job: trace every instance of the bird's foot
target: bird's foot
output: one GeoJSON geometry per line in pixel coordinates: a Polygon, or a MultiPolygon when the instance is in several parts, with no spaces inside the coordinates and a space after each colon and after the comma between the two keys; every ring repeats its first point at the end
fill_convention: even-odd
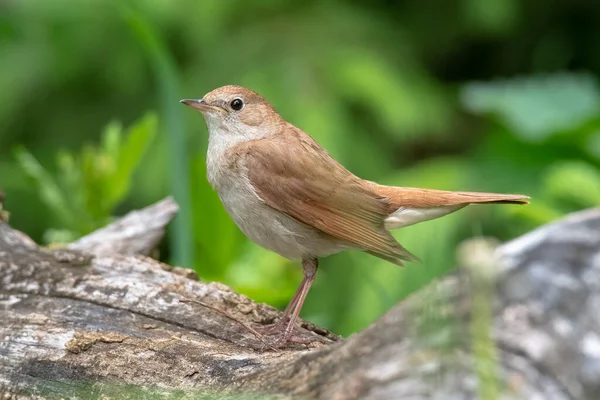
{"type": "Polygon", "coordinates": [[[297,328],[295,325],[290,328],[288,319],[283,318],[272,324],[255,326],[254,329],[262,335],[264,340],[268,343],[268,347],[276,348],[279,349],[283,347],[288,343],[309,344],[310,340],[294,336],[294,332],[297,328]]]}
{"type": "Polygon", "coordinates": [[[281,319],[277,321],[277,322],[265,325],[255,325],[254,328],[255,330],[265,336],[272,336],[281,332],[284,331],[287,325],[287,321],[281,319]]]}

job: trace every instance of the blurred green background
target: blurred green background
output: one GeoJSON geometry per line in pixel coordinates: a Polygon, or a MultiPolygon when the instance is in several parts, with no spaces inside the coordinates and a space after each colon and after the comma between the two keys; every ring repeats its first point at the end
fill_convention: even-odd
{"type": "Polygon", "coordinates": [[[206,127],[200,114],[177,103],[180,98],[197,98],[224,84],[242,84],[266,96],[285,118],[312,135],[356,175],[388,184],[444,189],[522,193],[533,196],[533,205],[475,207],[394,233],[403,244],[425,262],[401,268],[356,251],[325,258],[302,315],[309,320],[345,335],[361,329],[403,298],[455,266],[455,250],[460,240],[481,235],[507,240],[574,210],[597,205],[600,198],[600,51],[600,6],[594,1],[489,0],[355,1],[99,0],[0,0],[0,187],[5,192],[12,225],[44,244],[67,241],[89,232],[132,209],[144,207],[172,193],[183,208],[161,248],[161,259],[196,269],[204,280],[219,280],[256,299],[284,308],[301,278],[300,267],[247,241],[228,217],[205,178],[206,127]]]}

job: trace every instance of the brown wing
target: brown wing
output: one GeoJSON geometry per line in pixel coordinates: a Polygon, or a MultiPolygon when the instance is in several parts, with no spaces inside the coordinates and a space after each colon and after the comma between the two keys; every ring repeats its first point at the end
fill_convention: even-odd
{"type": "Polygon", "coordinates": [[[247,163],[250,181],[256,189],[257,193],[266,204],[305,224],[313,227],[331,236],[386,260],[402,265],[402,261],[418,261],[418,259],[400,245],[384,227],[384,221],[388,214],[387,200],[360,184],[359,180],[331,157],[311,138],[299,133],[295,136],[277,137],[266,140],[259,140],[245,143],[234,149],[236,153],[243,152],[247,163]]]}

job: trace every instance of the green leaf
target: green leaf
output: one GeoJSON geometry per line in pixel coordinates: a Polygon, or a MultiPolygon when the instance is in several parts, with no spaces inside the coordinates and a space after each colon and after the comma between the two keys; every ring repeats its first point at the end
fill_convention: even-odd
{"type": "Polygon", "coordinates": [[[37,185],[40,197],[47,207],[59,218],[60,222],[66,226],[71,227],[76,226],[73,216],[70,212],[71,206],[65,193],[56,182],[52,176],[48,172],[37,160],[33,155],[24,148],[20,147],[15,150],[15,156],[18,162],[27,175],[35,181],[37,185]]]}
{"type": "MultiPolygon", "coordinates": [[[[155,135],[157,130],[157,117],[153,114],[147,114],[129,129],[124,142],[121,137],[121,125],[116,122],[110,123],[104,130],[101,147],[90,145],[83,146],[78,155],[63,151],[58,152],[56,159],[58,166],[58,183],[29,152],[22,148],[16,150],[15,155],[22,169],[36,181],[42,199],[53,211],[59,217],[60,223],[69,232],[80,235],[86,234],[110,222],[115,207],[128,193],[132,177],[135,169],[155,135]]],[[[69,236],[63,234],[64,230],[48,231],[45,237],[49,240],[62,240],[69,236]]]]}
{"type": "Polygon", "coordinates": [[[96,226],[86,209],[87,202],[84,182],[80,165],[73,154],[63,151],[59,151],[57,155],[57,162],[59,170],[59,180],[70,201],[71,207],[70,211],[77,222],[77,226],[71,228],[77,231],[81,235],[91,232],[96,226]]]}
{"type": "Polygon", "coordinates": [[[470,83],[464,86],[461,91],[461,99],[465,108],[476,114],[495,114],[507,127],[524,140],[539,142],[559,132],[576,128],[598,115],[600,107],[600,93],[596,78],[589,74],[579,74],[563,73],[559,74],[535,76],[492,82],[470,83]]]}
{"type": "Polygon", "coordinates": [[[116,161],[119,157],[119,151],[121,147],[122,136],[122,132],[123,128],[121,123],[116,121],[111,121],[105,128],[101,137],[102,143],[102,151],[106,154],[112,159],[116,161]]]}
{"type": "MultiPolygon", "coordinates": [[[[156,135],[158,123],[156,115],[152,113],[149,113],[127,130],[126,136],[125,140],[120,147],[111,149],[111,152],[117,153],[115,169],[106,176],[105,182],[106,186],[105,195],[105,208],[111,210],[122,201],[128,192],[135,169],[140,162],[156,135]]],[[[110,129],[105,132],[107,136],[114,135],[116,131],[110,129]]],[[[117,142],[118,139],[110,139],[106,138],[104,143],[117,142]]]]}
{"type": "Polygon", "coordinates": [[[114,163],[108,156],[101,153],[91,145],[87,145],[82,148],[80,156],[80,167],[82,171],[83,181],[83,190],[85,194],[86,204],[86,210],[94,221],[102,221],[107,217],[109,212],[105,204],[107,184],[104,181],[104,177],[114,170],[114,163]]]}

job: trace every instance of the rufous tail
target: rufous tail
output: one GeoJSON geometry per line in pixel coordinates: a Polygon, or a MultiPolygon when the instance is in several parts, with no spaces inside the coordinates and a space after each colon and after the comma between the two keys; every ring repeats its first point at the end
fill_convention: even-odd
{"type": "Polygon", "coordinates": [[[425,208],[445,206],[456,206],[480,203],[513,204],[528,204],[529,197],[524,195],[516,194],[505,194],[474,192],[459,192],[403,187],[398,187],[386,186],[372,183],[374,191],[381,196],[385,197],[389,200],[390,214],[401,207],[414,208],[425,208]]]}
{"type": "MultiPolygon", "coordinates": [[[[386,199],[388,206],[388,215],[384,222],[385,228],[389,230],[401,228],[441,217],[459,210],[471,204],[488,204],[492,203],[509,204],[528,204],[529,197],[518,194],[505,194],[474,192],[457,192],[415,188],[386,186],[365,181],[372,191],[381,197],[386,199]]],[[[382,257],[402,266],[401,260],[414,261],[418,259],[402,247],[402,255],[393,259],[382,257]]]]}

